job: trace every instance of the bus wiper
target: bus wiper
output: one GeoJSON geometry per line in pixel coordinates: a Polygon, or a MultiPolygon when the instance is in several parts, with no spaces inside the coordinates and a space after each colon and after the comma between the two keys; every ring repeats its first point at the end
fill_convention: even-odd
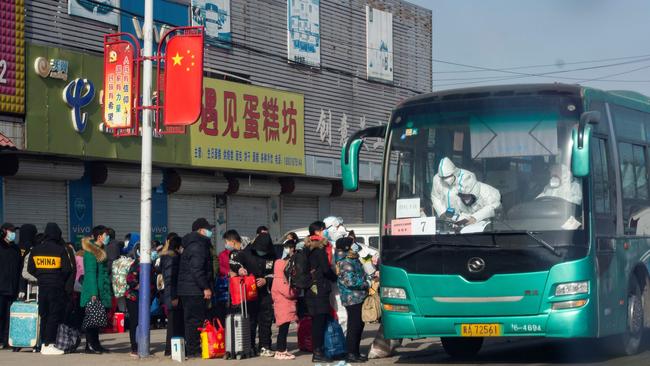
{"type": "Polygon", "coordinates": [[[397,261],[406,258],[423,251],[435,246],[461,247],[486,248],[498,248],[498,245],[482,245],[466,244],[458,243],[448,244],[436,242],[431,242],[433,243],[428,243],[415,248],[404,253],[400,255],[393,260],[397,261]]]}
{"type": "Polygon", "coordinates": [[[547,242],[541,238],[536,236],[534,232],[530,231],[526,231],[526,235],[527,234],[536,241],[544,247],[548,249],[550,251],[555,255],[561,258],[561,254],[557,251],[557,249],[547,242]]]}

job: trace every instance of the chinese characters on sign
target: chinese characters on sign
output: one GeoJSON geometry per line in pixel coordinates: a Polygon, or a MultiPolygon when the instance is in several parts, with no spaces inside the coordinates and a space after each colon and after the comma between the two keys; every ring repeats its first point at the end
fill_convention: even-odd
{"type": "MultiPolygon", "coordinates": [[[[332,146],[332,114],[331,110],[327,110],[321,109],[320,115],[316,130],[319,136],[321,142],[325,142],[330,146],[332,146]]],[[[339,146],[344,146],[347,142],[350,136],[350,131],[351,127],[348,121],[347,114],[343,113],[340,119],[340,124],[337,130],[338,130],[340,138],[339,141],[339,146]]],[[[367,151],[376,150],[382,146],[383,144],[382,140],[378,140],[371,144],[369,141],[365,141],[363,145],[367,151]]],[[[367,124],[365,115],[359,118],[359,130],[366,129],[367,124]]]]}
{"type": "Polygon", "coordinates": [[[304,100],[303,95],[266,88],[205,78],[204,83],[202,115],[199,122],[191,127],[192,165],[293,173],[305,173],[304,156],[304,100]]]}
{"type": "Polygon", "coordinates": [[[130,128],[132,124],[132,111],[134,91],[133,88],[135,75],[133,62],[134,56],[134,48],[130,43],[123,41],[107,44],[105,47],[104,68],[104,102],[103,100],[104,111],[103,120],[108,128],[130,128]]]}
{"type": "Polygon", "coordinates": [[[2,27],[2,32],[0,35],[0,112],[4,112],[20,114],[25,113],[25,58],[24,35],[24,10],[23,1],[17,0],[3,0],[0,6],[0,16],[2,27]]]}

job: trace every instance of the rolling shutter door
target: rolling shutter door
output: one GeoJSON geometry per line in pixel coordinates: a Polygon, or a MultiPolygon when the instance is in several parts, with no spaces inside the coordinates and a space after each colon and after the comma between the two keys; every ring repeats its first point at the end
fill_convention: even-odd
{"type": "Polygon", "coordinates": [[[341,217],[346,225],[353,224],[363,223],[363,201],[359,199],[340,198],[338,199],[332,199],[330,207],[330,214],[333,216],[341,217]]]}
{"type": "Polygon", "coordinates": [[[228,197],[227,218],[227,228],[236,230],[242,236],[246,236],[252,240],[255,236],[257,227],[262,225],[269,226],[268,202],[268,198],[264,197],[258,197],[238,196],[234,195],[228,197]]]}
{"type": "MultiPolygon", "coordinates": [[[[170,194],[168,204],[168,224],[169,232],[174,232],[181,236],[190,232],[192,223],[198,218],[203,217],[207,219],[211,224],[215,224],[215,197],[210,195],[198,195],[176,194],[170,194]]],[[[217,238],[217,241],[222,238],[217,238]]]]}
{"type": "Polygon", "coordinates": [[[120,239],[130,232],[140,232],[140,188],[96,186],[93,189],[93,217],[94,225],[103,225],[112,228],[116,231],[117,238],[120,239]]]}
{"type": "Polygon", "coordinates": [[[282,234],[295,229],[307,227],[314,221],[318,220],[318,216],[319,206],[317,197],[306,197],[282,196],[282,203],[281,219],[282,227],[282,234]]]}
{"type": "Polygon", "coordinates": [[[57,222],[63,233],[63,238],[67,239],[69,235],[68,216],[67,181],[39,181],[9,178],[5,178],[4,182],[5,192],[5,220],[18,226],[28,223],[35,224],[39,232],[43,232],[47,222],[57,222]]]}

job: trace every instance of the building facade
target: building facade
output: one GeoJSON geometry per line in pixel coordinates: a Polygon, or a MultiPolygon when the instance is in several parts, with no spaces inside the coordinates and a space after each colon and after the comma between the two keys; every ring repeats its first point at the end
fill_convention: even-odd
{"type": "MultiPolygon", "coordinates": [[[[339,150],[349,137],[361,128],[386,123],[394,106],[402,99],[431,90],[432,12],[404,1],[234,0],[155,0],[155,17],[158,35],[174,26],[205,25],[206,38],[204,66],[203,109],[200,120],[181,135],[158,135],[154,137],[152,224],[153,237],[160,239],[170,232],[187,233],[194,218],[204,217],[220,226],[217,235],[231,227],[250,237],[259,225],[267,225],[276,241],[288,230],[304,226],[329,214],[340,216],[348,223],[378,222],[376,197],[381,170],[382,146],[370,139],[361,157],[361,190],[344,194],[340,184],[339,150]]],[[[140,181],[140,139],[136,137],[115,137],[103,125],[103,69],[103,36],[117,31],[137,34],[142,21],[142,2],[112,0],[88,2],[76,0],[11,0],[15,27],[25,33],[15,32],[15,56],[14,89],[1,89],[0,131],[7,142],[0,147],[1,202],[0,221],[35,224],[42,230],[47,221],[57,221],[70,241],[76,241],[98,223],[115,228],[119,237],[139,229],[140,181]],[[20,98],[20,85],[26,89],[20,98]]]]}

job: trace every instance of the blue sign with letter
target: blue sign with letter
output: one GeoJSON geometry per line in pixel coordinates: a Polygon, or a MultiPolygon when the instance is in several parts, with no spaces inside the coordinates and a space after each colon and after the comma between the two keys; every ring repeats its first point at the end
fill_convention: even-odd
{"type": "Polygon", "coordinates": [[[64,100],[72,109],[73,126],[75,130],[80,133],[83,133],[87,125],[87,113],[82,113],[81,108],[86,106],[92,102],[95,92],[94,85],[89,79],[84,79],[76,78],[69,83],[65,88],[63,92],[63,96],[64,100]]]}
{"type": "MultiPolygon", "coordinates": [[[[169,27],[185,26],[189,26],[189,13],[188,6],[166,0],[154,0],[154,26],[159,30],[164,23],[169,27]]],[[[135,29],[133,25],[133,14],[137,14],[140,27],[143,27],[144,1],[123,1],[121,5],[122,11],[120,17],[120,31],[136,35],[135,29]]],[[[157,44],[154,38],[154,53],[157,49],[157,44]]],[[[143,41],[140,39],[140,45],[143,49],[143,41]]],[[[160,34],[161,38],[164,35],[160,34]]]]}
{"type": "Polygon", "coordinates": [[[157,240],[161,243],[165,242],[168,233],[167,218],[167,195],[163,185],[161,185],[152,190],[151,215],[152,240],[157,240]]]}

